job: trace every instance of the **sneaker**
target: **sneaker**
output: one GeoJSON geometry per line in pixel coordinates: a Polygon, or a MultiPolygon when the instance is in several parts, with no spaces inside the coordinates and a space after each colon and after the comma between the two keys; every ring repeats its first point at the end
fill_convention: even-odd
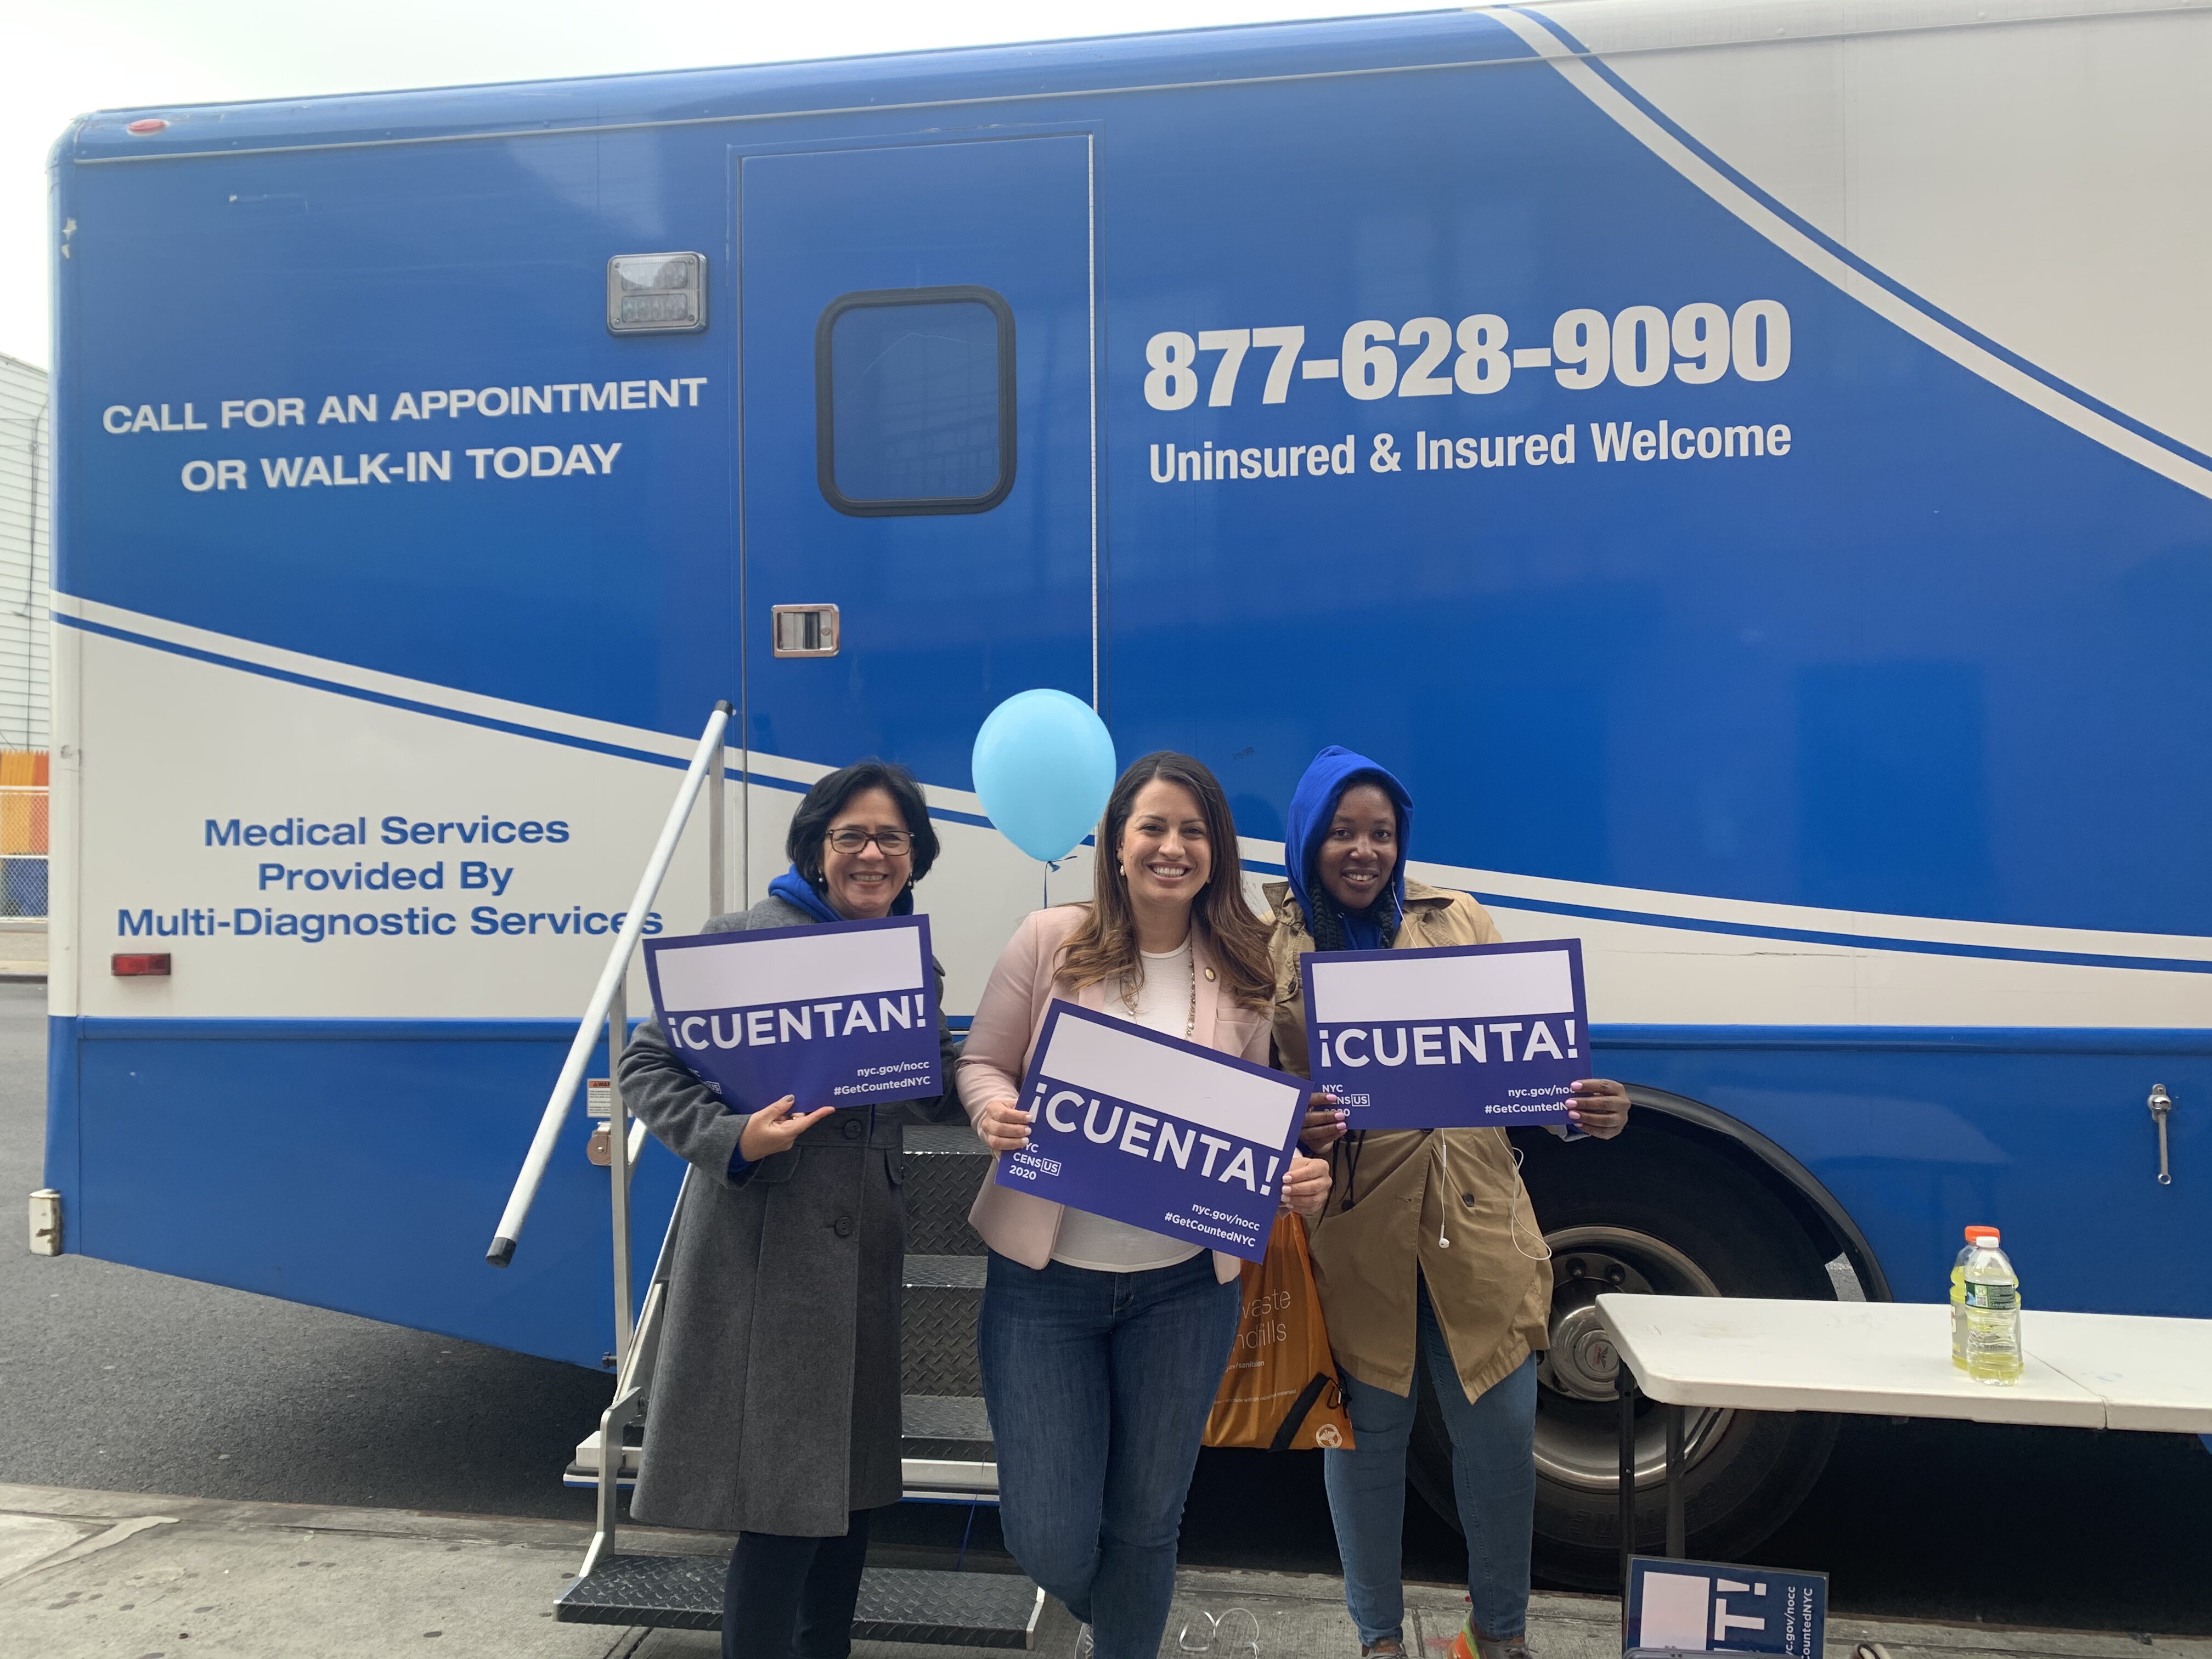
{"type": "Polygon", "coordinates": [[[1534,1659],[1534,1656],[1524,1638],[1493,1639],[1475,1635],[1470,1625],[1463,1624],[1462,1630],[1455,1635],[1449,1648],[1449,1659],[1534,1659]]]}
{"type": "Polygon", "coordinates": [[[1395,1638],[1384,1638],[1373,1644],[1362,1644],[1360,1650],[1361,1659],[1403,1659],[1404,1650],[1401,1639],[1395,1638]]]}

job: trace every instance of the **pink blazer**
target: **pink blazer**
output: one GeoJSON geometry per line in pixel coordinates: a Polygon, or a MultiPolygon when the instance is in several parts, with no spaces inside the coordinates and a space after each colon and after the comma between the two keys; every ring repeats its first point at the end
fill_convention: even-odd
{"type": "MultiPolygon", "coordinates": [[[[1023,921],[1003,951],[983,992],[955,1073],[959,1096],[972,1124],[984,1104],[997,1099],[1017,1099],[1036,1039],[1055,994],[1087,1009],[1107,1012],[1104,985],[1093,985],[1072,996],[1055,992],[1055,969],[1066,941],[1084,915],[1081,906],[1062,906],[1032,913],[1023,921]]],[[[1035,1195],[998,1186],[988,1174],[969,1212],[969,1221],[993,1250],[1040,1270],[1050,1261],[1064,1206],[1035,1195]]],[[[1270,1012],[1242,1008],[1228,998],[1202,936],[1194,930],[1192,939],[1197,996],[1194,1042],[1256,1063],[1267,1064],[1270,1041],[1270,1012]]],[[[1217,1250],[1213,1255],[1218,1279],[1235,1279],[1243,1266],[1238,1257],[1217,1250]]]]}

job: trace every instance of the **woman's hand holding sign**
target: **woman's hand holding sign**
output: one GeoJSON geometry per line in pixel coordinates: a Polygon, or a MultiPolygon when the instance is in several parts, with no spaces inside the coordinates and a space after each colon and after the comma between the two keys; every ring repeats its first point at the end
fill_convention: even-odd
{"type": "Polygon", "coordinates": [[[1324,1152],[1346,1133],[1347,1114],[1339,1106],[1336,1096],[1325,1091],[1310,1094],[1300,1134],[1300,1145],[1316,1152],[1324,1152]]]}
{"type": "Polygon", "coordinates": [[[802,1133],[833,1113],[836,1108],[825,1106],[805,1114],[792,1115],[796,1097],[787,1094],[769,1105],[750,1114],[740,1135],[739,1155],[752,1164],[789,1149],[802,1133]]]}
{"type": "Polygon", "coordinates": [[[991,1152],[996,1154],[1020,1151],[1028,1141],[1030,1125],[1013,1098],[1002,1098],[987,1103],[978,1112],[973,1127],[991,1152]]]}
{"type": "Polygon", "coordinates": [[[1573,1081],[1566,1118],[1571,1127],[1595,1138],[1611,1139],[1620,1134],[1626,1125],[1631,1103],[1624,1085],[1609,1079],[1589,1079],[1573,1081]]]}
{"type": "Polygon", "coordinates": [[[1330,1166],[1324,1160],[1304,1156],[1293,1156],[1282,1186],[1283,1206],[1304,1217],[1318,1215],[1325,1205],[1331,1185],[1330,1166]]]}

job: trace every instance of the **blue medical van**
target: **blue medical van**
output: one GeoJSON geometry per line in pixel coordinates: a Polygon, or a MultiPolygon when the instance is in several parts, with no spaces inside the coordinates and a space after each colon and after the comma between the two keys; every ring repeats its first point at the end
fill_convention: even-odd
{"type": "MultiPolygon", "coordinates": [[[[1097,705],[1125,759],[1166,745],[1201,756],[1231,790],[1254,881],[1280,872],[1283,807],[1314,751],[1342,742],[1390,763],[1416,797],[1415,871],[1480,897],[1510,939],[1580,938],[1602,1068],[1634,1084],[1643,1110],[1618,1143],[1527,1147],[1557,1287],[1539,1431],[1540,1571],[1602,1578],[1613,1539],[1613,1360],[1589,1308],[1600,1290],[1936,1300],[1965,1223],[1998,1224],[2038,1307],[2209,1316],[2203,1279],[2143,1271],[2202,1248],[2212,1200],[2212,18],[2200,7],[2100,0],[1562,1],[1558,3],[595,80],[100,113],[56,149],[55,901],[47,1173],[65,1249],[597,1367],[611,1346],[605,1176],[568,1121],[512,1267],[487,1269],[484,1245],[703,723],[726,697],[729,898],[759,897],[805,783],[860,754],[896,757],[926,781],[947,848],[922,893],[961,1015],[1024,911],[1086,890],[1081,856],[1048,876],[989,829],[968,772],[978,722],[1012,692],[1056,686],[1097,705]]],[[[1703,1554],[1747,1548],[1808,1489],[1833,1432],[1820,1418],[1708,1413],[1692,1425],[1691,1528],[1703,1554]]],[[[689,932],[708,904],[709,837],[696,813],[644,929],[689,932]]],[[[651,1148],[634,1188],[642,1276],[680,1172],[651,1148]]]]}

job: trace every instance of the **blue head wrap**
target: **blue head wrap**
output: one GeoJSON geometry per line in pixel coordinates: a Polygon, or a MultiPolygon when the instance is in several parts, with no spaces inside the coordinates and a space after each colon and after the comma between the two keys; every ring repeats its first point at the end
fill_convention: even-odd
{"type": "Polygon", "coordinates": [[[1412,808],[1411,797],[1393,774],[1370,758],[1333,744],[1317,753],[1296,787],[1286,818],[1285,851],[1291,885],[1321,948],[1383,949],[1385,923],[1392,933],[1403,910],[1412,808]],[[1397,821],[1397,854],[1386,902],[1380,899],[1365,912],[1345,912],[1321,889],[1316,860],[1343,792],[1358,782],[1378,785],[1395,805],[1397,821]],[[1344,942],[1338,945],[1322,938],[1332,919],[1340,919],[1344,942]]]}

